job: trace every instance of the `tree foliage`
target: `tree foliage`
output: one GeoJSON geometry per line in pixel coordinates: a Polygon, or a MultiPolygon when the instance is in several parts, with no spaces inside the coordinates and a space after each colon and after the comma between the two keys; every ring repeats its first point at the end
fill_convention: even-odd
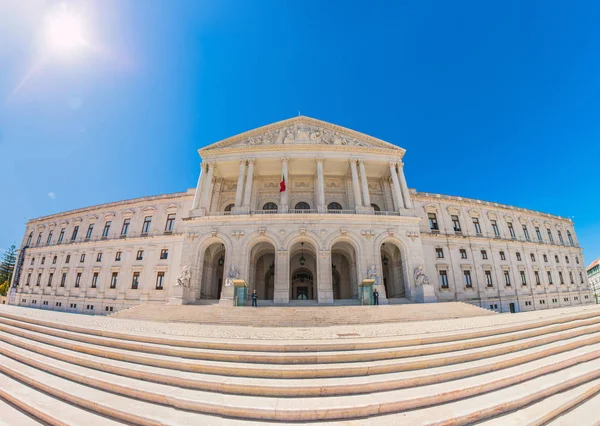
{"type": "Polygon", "coordinates": [[[9,249],[5,251],[0,262],[0,283],[4,283],[5,281],[9,281],[12,276],[17,258],[17,251],[14,243],[9,249]]]}
{"type": "Polygon", "coordinates": [[[0,296],[6,296],[8,292],[9,288],[9,283],[10,282],[6,281],[4,283],[0,285],[0,296]]]}

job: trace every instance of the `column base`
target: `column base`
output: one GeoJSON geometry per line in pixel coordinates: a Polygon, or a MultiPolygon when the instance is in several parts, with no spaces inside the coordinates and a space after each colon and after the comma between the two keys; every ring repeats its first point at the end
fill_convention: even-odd
{"type": "Polygon", "coordinates": [[[416,287],[414,294],[414,301],[418,303],[433,303],[438,302],[434,289],[432,285],[424,285],[416,287]]]}
{"type": "Polygon", "coordinates": [[[360,207],[356,207],[356,213],[359,214],[374,214],[374,208],[369,206],[370,207],[361,206],[360,207]]]}
{"type": "Polygon", "coordinates": [[[184,304],[183,299],[181,296],[176,296],[172,297],[169,297],[167,303],[167,305],[182,305],[184,304]]]}
{"type": "Polygon", "coordinates": [[[232,298],[221,298],[219,301],[219,306],[233,307],[234,306],[234,302],[232,298]]]}
{"type": "Polygon", "coordinates": [[[289,291],[285,290],[286,291],[279,291],[275,290],[274,293],[273,302],[276,304],[289,304],[290,300],[289,299],[289,291]]]}

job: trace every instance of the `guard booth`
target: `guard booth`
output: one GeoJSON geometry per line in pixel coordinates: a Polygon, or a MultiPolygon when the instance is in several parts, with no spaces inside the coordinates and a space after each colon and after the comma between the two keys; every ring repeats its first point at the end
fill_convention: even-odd
{"type": "Polygon", "coordinates": [[[234,286],[234,306],[245,306],[247,297],[247,283],[242,279],[233,279],[232,282],[234,286]]]}
{"type": "Polygon", "coordinates": [[[360,295],[361,305],[373,305],[374,303],[373,290],[373,286],[376,280],[372,279],[363,279],[359,286],[360,288],[360,295]]]}

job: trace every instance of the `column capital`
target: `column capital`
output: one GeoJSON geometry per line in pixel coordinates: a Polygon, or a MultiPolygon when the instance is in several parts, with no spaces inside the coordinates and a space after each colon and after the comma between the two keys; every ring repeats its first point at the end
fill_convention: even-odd
{"type": "Polygon", "coordinates": [[[356,164],[357,162],[357,158],[353,157],[352,156],[349,160],[349,163],[352,164],[356,164]]]}
{"type": "Polygon", "coordinates": [[[357,161],[358,161],[359,165],[364,165],[364,160],[359,158],[357,161]]]}
{"type": "Polygon", "coordinates": [[[390,160],[389,162],[389,166],[392,167],[396,167],[394,166],[398,165],[398,162],[394,160],[390,160]]]}
{"type": "Polygon", "coordinates": [[[288,163],[289,161],[289,157],[284,156],[282,157],[281,158],[282,163],[288,163]]]}
{"type": "Polygon", "coordinates": [[[316,157],[315,160],[317,163],[322,163],[324,162],[324,158],[322,157],[316,157]]]}
{"type": "Polygon", "coordinates": [[[210,160],[212,161],[207,161],[205,162],[207,167],[210,168],[212,168],[216,166],[216,161],[214,160],[210,160]]]}
{"type": "Polygon", "coordinates": [[[248,160],[245,159],[240,159],[239,161],[240,165],[244,165],[244,166],[246,165],[246,161],[248,160]]]}
{"type": "Polygon", "coordinates": [[[249,164],[254,164],[256,160],[255,158],[251,158],[247,159],[248,164],[251,165],[249,164]]]}

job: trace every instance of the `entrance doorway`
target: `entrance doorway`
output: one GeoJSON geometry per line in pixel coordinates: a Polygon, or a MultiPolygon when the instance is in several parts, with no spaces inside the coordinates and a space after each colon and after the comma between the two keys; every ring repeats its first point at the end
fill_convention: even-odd
{"type": "Polygon", "coordinates": [[[269,242],[259,242],[251,249],[250,256],[249,275],[252,280],[249,284],[250,287],[249,292],[251,293],[253,289],[256,289],[259,300],[273,300],[275,275],[275,247],[269,242]]]}
{"type": "Polygon", "coordinates": [[[292,292],[291,292],[293,300],[314,300],[316,295],[315,293],[313,275],[311,271],[307,269],[301,268],[296,270],[292,276],[292,292]]]}
{"type": "Polygon", "coordinates": [[[290,301],[303,301],[318,300],[317,282],[316,281],[317,273],[316,250],[310,242],[306,241],[301,241],[292,246],[290,258],[290,269],[291,273],[290,280],[290,291],[289,295],[290,301]]]}
{"type": "Polygon", "coordinates": [[[516,312],[515,303],[509,303],[509,308],[511,313],[515,313],[516,312]]]}
{"type": "Polygon", "coordinates": [[[356,253],[354,247],[349,243],[345,241],[341,241],[333,244],[331,250],[332,272],[332,277],[333,297],[335,300],[344,299],[358,299],[358,287],[356,263],[356,253]]]}
{"type": "Polygon", "coordinates": [[[220,243],[214,243],[207,248],[204,254],[202,273],[202,277],[200,293],[200,299],[220,299],[224,277],[224,268],[226,251],[224,245],[220,243]]]}
{"type": "Polygon", "coordinates": [[[386,242],[381,245],[380,252],[384,287],[386,292],[387,298],[403,298],[407,297],[405,285],[405,268],[400,249],[397,245],[392,242],[386,242]]]}

